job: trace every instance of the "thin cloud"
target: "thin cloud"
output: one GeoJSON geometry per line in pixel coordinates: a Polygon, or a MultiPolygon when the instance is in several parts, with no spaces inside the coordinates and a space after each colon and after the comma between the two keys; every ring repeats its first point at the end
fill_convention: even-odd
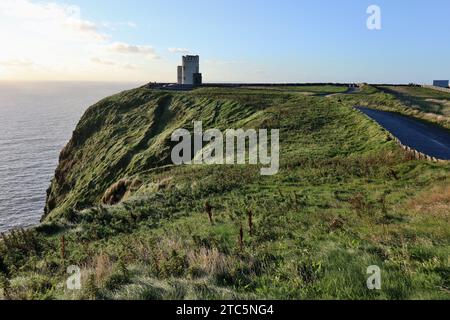
{"type": "Polygon", "coordinates": [[[118,42],[111,44],[109,48],[113,51],[120,53],[129,54],[154,54],[154,49],[150,46],[131,45],[126,43],[118,42]]]}
{"type": "Polygon", "coordinates": [[[91,62],[98,64],[109,66],[113,66],[117,64],[116,63],[112,61],[108,60],[104,60],[97,57],[93,57],[92,59],[91,57],[91,62]]]}
{"type": "Polygon", "coordinates": [[[115,66],[123,68],[132,70],[133,69],[137,69],[137,65],[129,63],[121,63],[110,60],[102,59],[98,57],[93,57],[90,61],[96,64],[107,66],[115,66]]]}
{"type": "Polygon", "coordinates": [[[36,3],[29,0],[0,0],[0,13],[7,16],[22,20],[28,24],[36,25],[36,28],[43,27],[52,26],[55,33],[61,33],[60,29],[70,30],[74,32],[71,36],[78,36],[91,37],[97,40],[106,40],[108,36],[101,33],[95,23],[87,20],[81,19],[81,11],[79,6],[59,4],[52,2],[46,2],[36,3]]]}
{"type": "Polygon", "coordinates": [[[138,66],[134,64],[128,63],[122,65],[123,68],[133,70],[138,69],[138,66]]]}
{"type": "Polygon", "coordinates": [[[125,23],[128,27],[133,28],[137,28],[138,26],[137,24],[131,21],[129,21],[125,23]]]}
{"type": "MultiPolygon", "coordinates": [[[[0,0],[0,39],[13,39],[14,41],[5,42],[0,51],[0,78],[5,79],[83,79],[87,78],[110,79],[111,76],[128,78],[139,77],[145,80],[149,73],[164,73],[163,63],[151,63],[156,59],[160,58],[153,47],[149,45],[138,45],[112,41],[108,27],[101,22],[88,20],[82,17],[80,7],[66,4],[52,0],[0,0]],[[137,70],[132,73],[128,70],[137,70]]],[[[134,28],[138,26],[133,22],[126,20],[115,23],[111,22],[112,26],[127,28],[134,28]]]]}
{"type": "Polygon", "coordinates": [[[13,59],[13,60],[4,61],[0,61],[0,66],[7,67],[29,67],[34,66],[34,63],[32,61],[28,60],[13,59]]]}
{"type": "Polygon", "coordinates": [[[171,53],[176,53],[189,54],[190,52],[190,50],[185,48],[168,48],[168,51],[171,53]]]}
{"type": "Polygon", "coordinates": [[[158,59],[159,57],[155,52],[154,48],[150,46],[146,45],[145,46],[139,45],[133,45],[121,42],[117,42],[108,46],[108,47],[110,51],[122,54],[133,54],[144,55],[150,58],[151,59],[158,59]]]}
{"type": "Polygon", "coordinates": [[[135,22],[131,21],[121,22],[115,22],[103,21],[100,25],[104,28],[105,28],[111,31],[115,31],[120,28],[124,28],[123,27],[135,29],[139,27],[138,26],[135,22]]]}

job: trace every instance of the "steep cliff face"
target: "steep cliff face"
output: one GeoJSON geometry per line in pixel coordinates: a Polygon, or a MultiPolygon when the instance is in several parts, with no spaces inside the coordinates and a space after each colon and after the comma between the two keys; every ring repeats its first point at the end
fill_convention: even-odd
{"type": "Polygon", "coordinates": [[[255,111],[254,107],[245,105],[245,101],[232,101],[225,95],[215,98],[210,95],[207,90],[190,93],[162,92],[144,88],[138,88],[106,98],[88,109],[77,126],[70,141],[60,154],[59,164],[47,193],[44,220],[55,218],[70,210],[81,210],[99,203],[107,190],[122,179],[131,179],[140,173],[150,169],[170,164],[171,133],[178,128],[191,128],[194,121],[202,121],[207,125],[220,126],[244,119],[255,111]]]}
{"type": "MultiPolygon", "coordinates": [[[[151,144],[150,140],[158,134],[157,127],[161,124],[156,121],[157,116],[168,112],[171,97],[139,89],[122,93],[105,99],[88,109],[76,128],[70,141],[60,154],[60,161],[55,173],[55,176],[49,189],[45,212],[46,216],[51,216],[60,211],[76,207],[78,209],[89,206],[98,201],[110,183],[119,177],[132,172],[132,165],[144,166],[148,165],[136,158],[142,152],[151,144]]],[[[164,160],[164,145],[155,155],[160,162],[164,160]]]]}

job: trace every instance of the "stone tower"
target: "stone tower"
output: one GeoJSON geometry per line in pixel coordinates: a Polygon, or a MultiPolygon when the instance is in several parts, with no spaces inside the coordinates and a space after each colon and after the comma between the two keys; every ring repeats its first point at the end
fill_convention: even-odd
{"type": "Polygon", "coordinates": [[[191,85],[202,85],[202,76],[200,72],[199,63],[200,60],[198,55],[196,56],[186,55],[188,56],[183,56],[182,61],[182,66],[178,66],[178,84],[191,85]]]}

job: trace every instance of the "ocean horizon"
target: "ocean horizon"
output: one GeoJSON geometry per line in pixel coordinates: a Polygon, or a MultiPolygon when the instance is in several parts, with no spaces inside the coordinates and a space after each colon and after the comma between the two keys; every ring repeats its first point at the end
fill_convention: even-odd
{"type": "Polygon", "coordinates": [[[87,108],[101,99],[112,94],[139,86],[139,83],[62,81],[44,81],[40,82],[24,81],[0,81],[0,191],[0,233],[19,228],[27,228],[38,224],[43,214],[46,196],[46,191],[54,174],[58,161],[59,153],[69,140],[77,123],[87,108]]]}

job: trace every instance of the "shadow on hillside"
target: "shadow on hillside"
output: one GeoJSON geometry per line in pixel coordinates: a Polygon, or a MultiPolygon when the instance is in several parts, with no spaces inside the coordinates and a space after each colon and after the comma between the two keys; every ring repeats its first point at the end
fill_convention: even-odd
{"type": "Polygon", "coordinates": [[[376,87],[381,91],[387,94],[393,95],[397,99],[401,101],[404,104],[412,108],[416,106],[422,111],[428,113],[433,113],[441,115],[444,115],[443,110],[443,106],[439,104],[432,103],[427,101],[423,98],[419,97],[415,97],[386,87],[376,87]]]}

